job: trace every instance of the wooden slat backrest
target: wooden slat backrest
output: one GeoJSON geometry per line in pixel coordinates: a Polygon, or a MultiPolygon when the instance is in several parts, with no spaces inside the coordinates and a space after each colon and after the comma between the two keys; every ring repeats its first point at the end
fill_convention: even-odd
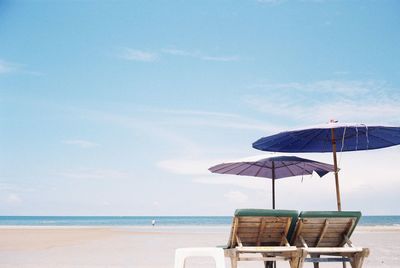
{"type": "Polygon", "coordinates": [[[304,246],[301,241],[301,236],[306,243],[308,247],[340,247],[344,245],[346,241],[344,236],[349,236],[354,228],[355,223],[357,219],[352,217],[330,217],[328,218],[300,218],[297,224],[295,233],[292,239],[292,245],[302,247],[300,246],[304,246]]]}
{"type": "Polygon", "coordinates": [[[232,248],[238,245],[236,237],[239,237],[244,247],[245,246],[279,246],[286,243],[286,239],[291,223],[292,217],[259,216],[235,216],[233,221],[231,234],[229,242],[229,247],[232,248]]]}
{"type": "Polygon", "coordinates": [[[232,226],[229,240],[228,245],[229,248],[233,248],[237,244],[236,237],[237,239],[236,235],[237,231],[238,219],[237,217],[234,217],[232,222],[232,226]]]}

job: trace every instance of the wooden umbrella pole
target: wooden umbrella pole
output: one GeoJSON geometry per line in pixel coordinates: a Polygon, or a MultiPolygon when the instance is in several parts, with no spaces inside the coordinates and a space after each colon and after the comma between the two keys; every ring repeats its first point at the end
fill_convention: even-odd
{"type": "MultiPolygon", "coordinates": [[[[275,211],[275,165],[273,160],[272,163],[272,207],[275,211]]],[[[275,268],[276,268],[276,263],[275,261],[270,264],[265,263],[265,266],[270,265],[270,267],[275,268]]]]}
{"type": "Polygon", "coordinates": [[[272,208],[275,209],[275,168],[274,161],[272,161],[272,208]]]}
{"type": "Polygon", "coordinates": [[[336,148],[336,141],[333,127],[331,130],[332,142],[333,159],[334,163],[334,171],[335,177],[336,191],[337,203],[338,211],[341,211],[341,207],[340,190],[339,186],[338,169],[337,163],[336,148]]]}

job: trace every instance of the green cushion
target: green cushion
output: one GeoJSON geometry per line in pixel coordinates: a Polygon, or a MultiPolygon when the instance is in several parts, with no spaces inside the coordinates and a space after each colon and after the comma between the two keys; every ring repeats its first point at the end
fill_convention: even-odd
{"type": "Polygon", "coordinates": [[[357,211],[304,211],[300,213],[300,217],[305,218],[311,218],[328,217],[326,218],[333,217],[340,217],[338,218],[345,217],[354,217],[358,219],[361,218],[361,212],[357,211]]]}
{"type": "Polygon", "coordinates": [[[356,218],[356,221],[354,226],[352,230],[350,231],[349,236],[351,236],[361,217],[361,212],[359,211],[304,211],[300,213],[299,218],[348,218],[353,217],[351,218],[356,218]]]}
{"type": "Polygon", "coordinates": [[[274,209],[276,210],[270,209],[237,209],[235,212],[234,216],[237,217],[261,217],[265,216],[276,217],[290,217],[292,218],[291,223],[291,225],[289,229],[287,237],[288,241],[290,241],[294,231],[298,216],[298,211],[294,210],[282,210],[274,209]]]}
{"type": "Polygon", "coordinates": [[[269,209],[237,209],[234,215],[237,216],[243,217],[244,216],[266,216],[285,217],[296,217],[297,220],[298,212],[295,210],[281,210],[275,209],[277,210],[269,209]]]}

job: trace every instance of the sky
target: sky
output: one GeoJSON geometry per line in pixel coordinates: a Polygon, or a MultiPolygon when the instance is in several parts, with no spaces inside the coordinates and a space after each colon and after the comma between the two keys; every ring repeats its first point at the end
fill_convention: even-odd
{"type": "MultiPolygon", "coordinates": [[[[232,1],[15,1],[0,0],[0,215],[232,215],[236,208],[271,208],[271,180],[229,175],[210,174],[208,168],[216,164],[241,159],[269,157],[273,154],[252,149],[251,144],[261,137],[287,130],[325,123],[332,119],[347,122],[400,126],[400,2],[396,1],[253,0],[232,1]]],[[[378,150],[338,154],[343,210],[360,210],[365,215],[400,215],[400,179],[399,160],[400,146],[378,150]]],[[[304,210],[336,210],[334,175],[330,174],[321,179],[316,175],[283,179],[276,182],[276,208],[304,210]]],[[[332,155],[328,153],[296,155],[332,164],[332,155]]]]}

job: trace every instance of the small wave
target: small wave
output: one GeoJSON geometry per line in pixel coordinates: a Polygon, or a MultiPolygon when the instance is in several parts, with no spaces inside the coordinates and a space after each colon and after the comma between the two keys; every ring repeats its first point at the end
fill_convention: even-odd
{"type": "Polygon", "coordinates": [[[58,222],[56,221],[48,220],[44,220],[39,222],[41,224],[53,224],[58,222]]]}

